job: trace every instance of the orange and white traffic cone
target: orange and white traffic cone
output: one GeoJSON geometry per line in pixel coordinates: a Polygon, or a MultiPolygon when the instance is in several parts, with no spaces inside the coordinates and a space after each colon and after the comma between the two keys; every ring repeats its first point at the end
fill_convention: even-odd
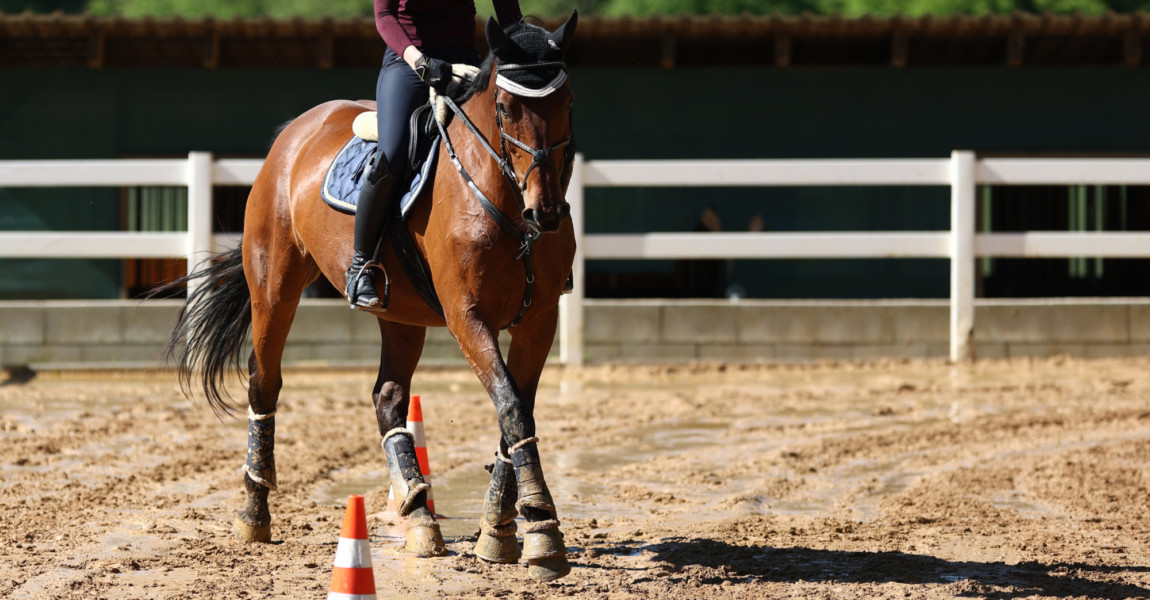
{"type": "Polygon", "coordinates": [[[328,600],[376,600],[376,594],[364,503],[364,497],[360,495],[351,495],[348,499],[348,503],[337,548],[328,600]]]}
{"type": "MultiPolygon", "coordinates": [[[[413,395],[410,399],[409,410],[405,428],[412,432],[416,455],[420,470],[425,482],[430,484],[430,469],[425,437],[420,395],[413,395]]],[[[389,492],[388,504],[386,513],[395,514],[398,509],[393,487],[389,492]]],[[[432,489],[427,489],[427,505],[432,514],[436,514],[432,489]]]]}

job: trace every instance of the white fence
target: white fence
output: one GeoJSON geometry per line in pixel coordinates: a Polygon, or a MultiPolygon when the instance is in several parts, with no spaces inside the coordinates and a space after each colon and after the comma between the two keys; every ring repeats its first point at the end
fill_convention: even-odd
{"type": "Polygon", "coordinates": [[[184,232],[0,232],[0,258],[186,258],[191,266],[214,253],[233,247],[240,237],[235,234],[214,235],[212,229],[212,185],[252,185],[263,161],[256,159],[223,159],[214,161],[211,153],[193,152],[185,159],[0,161],[0,187],[161,186],[184,186],[188,188],[187,217],[188,229],[184,232]]]}
{"type": "MultiPolygon", "coordinates": [[[[975,234],[975,192],[977,184],[1004,185],[1109,184],[1150,185],[1150,159],[977,159],[972,151],[955,151],[949,159],[670,161],[584,161],[578,156],[568,195],[578,239],[574,293],[563,298],[560,332],[561,361],[570,365],[583,363],[583,266],[586,259],[949,258],[951,262],[950,355],[954,361],[970,357],[974,294],[975,257],[1150,257],[1150,233],[1039,232],[975,234]],[[951,190],[951,230],[912,232],[695,233],[583,234],[584,189],[594,187],[857,186],[949,186],[951,190]]],[[[210,253],[234,246],[238,235],[212,235],[211,192],[212,185],[251,185],[263,161],[215,159],[208,153],[192,152],[186,160],[0,161],[0,187],[126,186],[163,185],[188,187],[188,232],[0,232],[0,258],[104,258],[187,257],[193,265],[210,253]]]]}

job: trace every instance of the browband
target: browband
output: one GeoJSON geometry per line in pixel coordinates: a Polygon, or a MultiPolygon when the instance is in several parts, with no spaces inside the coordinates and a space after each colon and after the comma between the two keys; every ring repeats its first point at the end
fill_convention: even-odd
{"type": "MultiPolygon", "coordinates": [[[[518,96],[535,98],[544,97],[554,92],[564,85],[568,77],[566,70],[561,72],[550,82],[541,88],[536,89],[527,87],[519,84],[500,74],[496,74],[496,85],[499,87],[512,94],[518,96]]],[[[528,68],[517,65],[510,65],[519,68],[528,68]]],[[[531,67],[544,65],[530,65],[531,67]]]]}

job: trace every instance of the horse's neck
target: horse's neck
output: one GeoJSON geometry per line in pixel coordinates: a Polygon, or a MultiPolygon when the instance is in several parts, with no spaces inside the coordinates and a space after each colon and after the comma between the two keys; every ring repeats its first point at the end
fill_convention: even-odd
{"type": "MultiPolygon", "coordinates": [[[[480,142],[461,119],[455,118],[448,128],[448,134],[455,143],[457,153],[467,149],[472,149],[477,161],[464,165],[492,202],[502,209],[510,206],[514,203],[504,199],[503,186],[507,183],[496,159],[488,154],[480,142]]],[[[472,123],[480,134],[497,154],[501,153],[501,133],[495,118],[495,101],[489,92],[481,92],[476,94],[461,106],[461,110],[472,123]]]]}
{"type": "MultiPolygon", "coordinates": [[[[475,94],[459,107],[462,111],[493,148],[499,149],[499,131],[495,119],[494,98],[485,91],[475,94]]],[[[473,135],[467,128],[461,119],[455,119],[451,125],[449,132],[453,138],[464,139],[471,139],[473,135]]],[[[478,143],[475,139],[470,141],[478,143]]]]}

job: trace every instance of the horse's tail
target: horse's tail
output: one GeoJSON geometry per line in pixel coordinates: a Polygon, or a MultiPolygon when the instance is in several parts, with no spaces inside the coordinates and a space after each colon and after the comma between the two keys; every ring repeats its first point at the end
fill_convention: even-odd
{"type": "Polygon", "coordinates": [[[179,313],[177,322],[161,356],[165,362],[176,362],[178,378],[182,389],[190,397],[196,372],[200,373],[202,387],[212,408],[218,415],[235,413],[237,408],[224,389],[226,376],[231,368],[244,373],[242,355],[251,325],[251,296],[243,274],[242,245],[201,263],[186,277],[154,289],[148,294],[148,298],[170,294],[191,281],[201,281],[191,292],[179,313]]]}

